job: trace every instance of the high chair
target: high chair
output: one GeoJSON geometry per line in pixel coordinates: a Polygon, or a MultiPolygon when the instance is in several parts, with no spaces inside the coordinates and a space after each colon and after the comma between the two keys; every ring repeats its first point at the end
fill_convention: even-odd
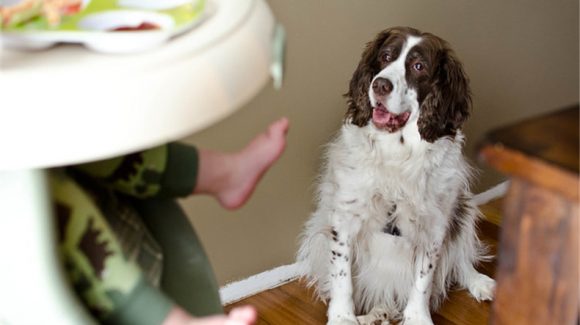
{"type": "MultiPolygon", "coordinates": [[[[63,45],[40,51],[18,51],[4,48],[1,59],[0,90],[2,100],[0,127],[0,324],[91,324],[96,322],[85,310],[68,283],[58,256],[55,221],[53,217],[47,183],[47,169],[110,158],[178,140],[227,117],[247,102],[262,89],[272,74],[276,87],[281,85],[285,34],[264,0],[211,0],[209,16],[197,27],[148,52],[123,55],[106,55],[90,51],[78,45],[63,45]]],[[[186,297],[189,293],[175,290],[170,295],[186,297]]]]}

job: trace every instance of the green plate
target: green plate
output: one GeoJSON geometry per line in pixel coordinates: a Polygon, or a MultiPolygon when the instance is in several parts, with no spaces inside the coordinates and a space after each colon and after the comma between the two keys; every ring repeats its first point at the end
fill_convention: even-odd
{"type": "MultiPolygon", "coordinates": [[[[46,48],[58,43],[79,43],[99,52],[114,53],[129,53],[147,50],[155,47],[165,42],[173,36],[190,29],[202,22],[207,16],[207,10],[206,0],[83,0],[82,9],[78,13],[71,15],[63,15],[58,25],[50,26],[46,18],[42,16],[38,16],[20,23],[10,25],[2,29],[0,36],[3,45],[7,47],[27,49],[37,49],[46,48]]],[[[10,0],[0,0],[0,4],[6,4],[10,0]]],[[[22,20],[15,17],[15,20],[22,20]]]]}

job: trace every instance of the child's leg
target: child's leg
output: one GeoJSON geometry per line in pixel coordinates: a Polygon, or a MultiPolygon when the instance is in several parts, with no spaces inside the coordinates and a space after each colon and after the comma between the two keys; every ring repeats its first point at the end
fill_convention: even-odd
{"type": "Polygon", "coordinates": [[[240,151],[235,153],[224,153],[207,150],[199,149],[199,169],[197,183],[193,193],[209,194],[217,198],[222,206],[229,209],[234,209],[243,205],[249,198],[261,177],[281,155],[286,145],[286,139],[289,123],[285,117],[269,125],[267,130],[257,136],[244,148],[240,151]]]}
{"type": "Polygon", "coordinates": [[[160,246],[163,252],[163,273],[161,281],[161,287],[174,301],[190,313],[197,316],[202,316],[216,314],[224,314],[220,299],[217,284],[209,261],[192,225],[177,203],[170,199],[149,199],[147,200],[135,200],[135,206],[147,227],[160,246]]]}
{"type": "MultiPolygon", "coordinates": [[[[68,276],[77,294],[96,319],[105,324],[177,325],[251,325],[257,320],[255,310],[250,307],[234,310],[227,316],[222,315],[204,318],[194,318],[188,313],[176,305],[159,290],[148,284],[138,266],[125,258],[116,237],[104,216],[89,195],[74,181],[64,174],[54,173],[51,177],[51,190],[55,204],[55,212],[58,226],[61,251],[68,276]]],[[[207,314],[214,312],[223,313],[216,290],[202,292],[198,301],[202,308],[204,298],[211,302],[212,309],[207,310],[207,314]]],[[[191,236],[176,241],[177,245],[181,244],[185,252],[189,250],[191,236]]],[[[206,278],[201,278],[213,289],[217,286],[206,278]]],[[[197,272],[203,272],[202,263],[194,265],[200,268],[197,272]]],[[[193,279],[181,279],[183,285],[193,279]]],[[[181,256],[169,254],[170,258],[181,256]]],[[[196,259],[206,258],[203,254],[196,259]]],[[[188,290],[193,287],[185,286],[188,290]]]]}
{"type": "Polygon", "coordinates": [[[160,324],[167,316],[174,303],[159,291],[148,284],[136,263],[128,260],[124,255],[115,235],[101,211],[94,203],[93,199],[72,179],[65,174],[55,172],[50,177],[51,190],[55,204],[55,211],[59,233],[60,249],[67,274],[75,290],[93,316],[104,323],[117,324],[160,324]]]}
{"type": "Polygon", "coordinates": [[[135,206],[139,211],[144,222],[164,251],[163,268],[163,275],[161,281],[162,289],[182,307],[173,307],[163,325],[176,325],[180,324],[199,325],[244,325],[253,324],[257,318],[255,310],[249,306],[232,310],[229,315],[218,315],[223,313],[217,285],[211,266],[199,241],[196,234],[187,217],[176,202],[170,199],[152,199],[148,200],[136,200],[135,206]],[[192,319],[190,315],[201,316],[213,315],[214,316],[192,319]]]}

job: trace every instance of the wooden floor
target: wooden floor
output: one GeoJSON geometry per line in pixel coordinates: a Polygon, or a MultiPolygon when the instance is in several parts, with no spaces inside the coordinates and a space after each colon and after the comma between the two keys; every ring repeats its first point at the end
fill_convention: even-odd
{"type": "MultiPolygon", "coordinates": [[[[308,289],[299,281],[294,281],[279,287],[263,292],[227,306],[226,310],[243,305],[253,305],[258,311],[259,316],[258,325],[282,325],[286,324],[307,325],[321,325],[326,324],[326,305],[315,299],[312,291],[308,289]]],[[[464,290],[456,290],[451,292],[448,299],[437,313],[432,316],[435,325],[480,325],[487,324],[491,306],[489,302],[478,303],[464,290]]],[[[498,236],[499,222],[501,218],[501,200],[497,200],[480,207],[487,219],[480,224],[480,238],[490,246],[492,254],[495,254],[498,236]]],[[[495,260],[481,265],[479,271],[493,277],[495,269],[495,260]]]]}

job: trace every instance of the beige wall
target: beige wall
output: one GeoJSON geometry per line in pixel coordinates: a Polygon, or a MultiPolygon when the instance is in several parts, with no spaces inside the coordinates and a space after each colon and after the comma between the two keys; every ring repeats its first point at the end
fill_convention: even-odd
{"type": "MultiPolygon", "coordinates": [[[[222,209],[208,197],[193,197],[183,202],[204,243],[221,285],[280,265],[292,263],[297,245],[296,238],[312,207],[313,182],[316,176],[322,146],[339,127],[345,108],[343,94],[365,43],[381,30],[393,25],[408,25],[437,34],[450,42],[462,60],[471,79],[474,96],[474,112],[465,130],[468,137],[466,153],[475,162],[475,145],[487,130],[521,118],[578,102],[578,0],[485,1],[465,0],[426,1],[420,0],[315,0],[270,0],[270,4],[277,18],[287,28],[288,40],[285,84],[281,91],[275,91],[269,86],[234,116],[190,137],[188,141],[200,146],[224,150],[233,150],[242,146],[258,131],[279,116],[288,116],[292,124],[288,139],[288,148],[281,160],[264,178],[250,202],[240,210],[231,213],[222,209]]],[[[502,178],[485,168],[476,186],[479,191],[499,182],[502,178]]]]}

